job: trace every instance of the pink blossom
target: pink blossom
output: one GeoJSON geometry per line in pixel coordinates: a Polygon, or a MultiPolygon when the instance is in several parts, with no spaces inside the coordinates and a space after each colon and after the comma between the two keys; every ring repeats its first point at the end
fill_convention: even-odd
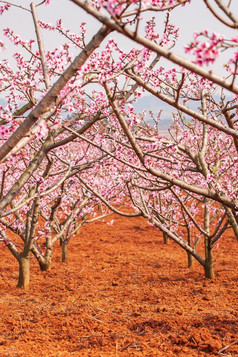
{"type": "Polygon", "coordinates": [[[11,5],[7,3],[3,5],[0,5],[0,15],[1,15],[5,12],[3,11],[7,11],[10,7],[11,5]]]}

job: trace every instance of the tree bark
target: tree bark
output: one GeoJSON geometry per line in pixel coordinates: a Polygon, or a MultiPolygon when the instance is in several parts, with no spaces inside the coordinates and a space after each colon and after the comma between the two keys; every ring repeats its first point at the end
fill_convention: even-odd
{"type": "Polygon", "coordinates": [[[163,232],[163,241],[165,245],[166,243],[166,246],[169,242],[169,238],[166,232],[163,232]]]}
{"type": "Polygon", "coordinates": [[[188,268],[191,268],[193,266],[194,260],[192,255],[187,251],[188,263],[188,268]]]}
{"type": "Polygon", "coordinates": [[[53,244],[51,239],[49,237],[46,241],[46,251],[44,259],[39,260],[39,263],[41,271],[45,271],[50,270],[51,267],[52,257],[53,244]]]}
{"type": "Polygon", "coordinates": [[[63,242],[62,240],[62,246],[61,244],[62,252],[62,262],[67,262],[68,258],[68,241],[64,240],[63,242]]]}
{"type": "Polygon", "coordinates": [[[205,272],[205,278],[208,279],[213,279],[214,277],[213,263],[212,252],[212,248],[210,247],[206,247],[206,256],[204,268],[205,272]]]}
{"type": "Polygon", "coordinates": [[[19,275],[17,287],[27,290],[29,288],[30,276],[30,257],[29,255],[25,257],[22,253],[19,260],[19,275]]]}
{"type": "MultiPolygon", "coordinates": [[[[212,247],[213,247],[211,239],[208,235],[206,235],[204,236],[205,252],[205,265],[204,263],[205,277],[208,279],[213,279],[214,277],[213,264],[212,247]]],[[[210,210],[208,202],[208,199],[205,199],[204,218],[204,228],[209,235],[210,232],[210,210]]]]}
{"type": "MultiPolygon", "coordinates": [[[[193,257],[190,252],[187,251],[188,263],[188,268],[191,268],[193,265],[193,261],[194,263],[193,257]]],[[[188,226],[187,224],[188,239],[188,243],[190,247],[191,245],[191,231],[189,227],[188,226]]],[[[193,248],[195,248],[194,246],[193,248]]]]}
{"type": "Polygon", "coordinates": [[[47,259],[39,260],[38,263],[39,261],[40,270],[42,271],[46,271],[50,270],[51,266],[51,258],[49,259],[45,260],[47,259]]]}
{"type": "Polygon", "coordinates": [[[225,209],[231,226],[235,235],[237,240],[238,240],[238,225],[237,218],[235,214],[235,212],[234,212],[229,208],[225,206],[224,207],[225,209]]]}

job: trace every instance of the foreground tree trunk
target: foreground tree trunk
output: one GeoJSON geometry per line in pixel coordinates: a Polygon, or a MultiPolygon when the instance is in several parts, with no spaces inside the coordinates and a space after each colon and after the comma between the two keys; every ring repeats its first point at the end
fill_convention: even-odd
{"type": "Polygon", "coordinates": [[[213,263],[212,252],[212,248],[208,247],[206,247],[206,256],[204,268],[205,272],[205,277],[208,279],[213,279],[214,277],[213,263]]]}
{"type": "Polygon", "coordinates": [[[188,268],[191,268],[193,265],[194,261],[193,257],[190,252],[187,251],[188,264],[188,268]]]}
{"type": "Polygon", "coordinates": [[[30,257],[29,253],[26,257],[22,254],[20,254],[19,265],[19,275],[17,287],[24,289],[28,289],[29,288],[30,276],[30,257]]]}
{"type": "Polygon", "coordinates": [[[167,233],[165,232],[163,232],[163,240],[164,244],[168,244],[169,242],[169,237],[167,233]]]}
{"type": "Polygon", "coordinates": [[[204,235],[205,253],[205,265],[204,263],[205,277],[208,279],[213,279],[214,277],[213,263],[212,248],[213,247],[212,242],[210,237],[209,239],[210,227],[210,210],[208,202],[208,201],[207,197],[205,200],[204,217],[204,228],[207,233],[207,235],[204,235]]]}
{"type": "Polygon", "coordinates": [[[66,262],[68,259],[68,242],[67,240],[63,240],[61,244],[62,252],[62,262],[66,262]]]}
{"type": "MultiPolygon", "coordinates": [[[[191,268],[193,265],[193,257],[191,253],[187,251],[188,263],[188,268],[191,268]]],[[[187,224],[187,232],[188,236],[187,240],[190,247],[191,245],[191,231],[189,227],[188,226],[187,224]]]]}

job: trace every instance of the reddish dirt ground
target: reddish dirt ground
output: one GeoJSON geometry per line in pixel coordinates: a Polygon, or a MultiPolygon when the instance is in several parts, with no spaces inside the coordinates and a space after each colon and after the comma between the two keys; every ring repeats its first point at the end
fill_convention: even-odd
{"type": "Polygon", "coordinates": [[[31,264],[31,286],[28,292],[16,288],[18,273],[17,263],[6,248],[2,249],[0,277],[0,356],[93,356],[187,356],[217,356],[222,355],[233,356],[238,354],[238,277],[237,268],[238,244],[231,232],[227,232],[214,252],[216,278],[212,281],[205,281],[202,267],[197,262],[191,270],[187,268],[186,253],[172,242],[167,245],[163,245],[161,233],[149,225],[141,218],[130,219],[114,216],[114,225],[109,225],[104,222],[95,222],[82,227],[79,236],[69,241],[69,263],[61,263],[61,253],[58,244],[55,248],[52,267],[49,272],[41,272],[33,258],[31,264]]]}

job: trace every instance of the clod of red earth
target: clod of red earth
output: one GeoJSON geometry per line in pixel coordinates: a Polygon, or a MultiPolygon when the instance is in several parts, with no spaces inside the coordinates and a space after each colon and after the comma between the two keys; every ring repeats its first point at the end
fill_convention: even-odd
{"type": "Polygon", "coordinates": [[[61,264],[60,247],[55,247],[52,268],[49,272],[40,272],[37,264],[32,257],[31,264],[31,288],[26,292],[16,288],[18,268],[15,260],[6,248],[2,248],[0,292],[0,356],[60,356],[64,357],[71,356],[129,356],[168,357],[173,356],[188,357],[217,357],[222,350],[227,354],[234,355],[238,353],[237,335],[238,327],[238,276],[237,267],[238,245],[231,231],[227,231],[221,240],[218,248],[214,248],[214,254],[216,278],[212,281],[205,280],[202,268],[196,263],[192,269],[187,268],[186,253],[171,241],[164,246],[162,234],[140,217],[127,219],[114,215],[114,225],[107,225],[107,222],[96,222],[83,226],[78,236],[72,239],[69,244],[69,261],[61,264]],[[228,345],[231,349],[223,350],[228,345]]]}

